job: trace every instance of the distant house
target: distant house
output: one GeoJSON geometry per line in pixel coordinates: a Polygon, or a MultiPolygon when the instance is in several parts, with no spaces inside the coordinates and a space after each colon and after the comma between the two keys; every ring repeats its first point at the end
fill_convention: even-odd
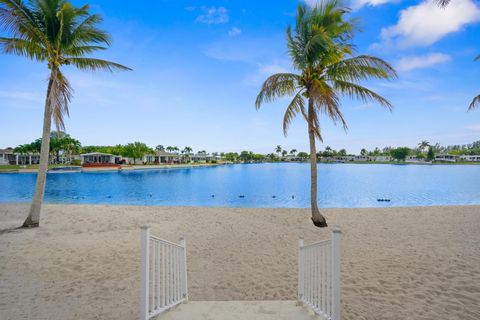
{"type": "Polygon", "coordinates": [[[143,157],[143,163],[152,164],[159,164],[178,163],[179,161],[179,157],[177,154],[171,153],[164,151],[156,151],[155,154],[148,154],[143,157]]]}
{"type": "Polygon", "coordinates": [[[424,162],[424,159],[423,158],[419,158],[415,155],[410,155],[406,157],[405,162],[413,163],[424,162]]]}
{"type": "Polygon", "coordinates": [[[191,155],[190,158],[193,162],[205,162],[210,161],[212,160],[212,156],[210,154],[204,153],[196,153],[198,154],[191,155]]]}
{"type": "Polygon", "coordinates": [[[15,153],[13,148],[8,148],[4,149],[0,149],[0,165],[26,165],[39,164],[40,159],[40,155],[37,153],[29,153],[27,154],[15,153]]]}
{"type": "Polygon", "coordinates": [[[336,156],[332,159],[334,159],[334,161],[341,162],[354,161],[355,157],[353,156],[352,156],[346,155],[348,156],[336,156]]]}
{"type": "Polygon", "coordinates": [[[472,162],[480,162],[480,155],[462,155],[458,157],[461,161],[472,162]]]}
{"type": "Polygon", "coordinates": [[[282,156],[282,161],[291,162],[296,162],[304,160],[296,155],[290,154],[291,155],[287,155],[283,157],[282,156]]]}
{"type": "Polygon", "coordinates": [[[443,154],[439,154],[437,155],[436,155],[434,160],[438,162],[456,162],[458,158],[459,157],[455,155],[443,154]]]}
{"type": "Polygon", "coordinates": [[[390,156],[375,156],[374,158],[373,156],[373,161],[382,162],[387,162],[392,161],[392,157],[390,156]]]}
{"type": "Polygon", "coordinates": [[[357,161],[372,161],[372,158],[369,156],[360,155],[356,155],[355,157],[354,155],[354,160],[357,161]]]}
{"type": "Polygon", "coordinates": [[[104,153],[96,152],[92,153],[80,154],[81,165],[88,164],[119,164],[121,159],[121,157],[120,156],[104,153]]]}

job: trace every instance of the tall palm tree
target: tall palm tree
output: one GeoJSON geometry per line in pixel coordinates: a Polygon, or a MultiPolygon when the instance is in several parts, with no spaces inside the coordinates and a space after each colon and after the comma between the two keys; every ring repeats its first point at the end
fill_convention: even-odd
{"type": "Polygon", "coordinates": [[[317,178],[316,139],[322,141],[320,126],[320,114],[326,114],[332,121],[341,123],[346,130],[347,125],[340,109],[340,96],[344,95],[364,101],[375,101],[388,108],[392,108],[390,102],[376,93],[359,84],[363,80],[371,78],[388,79],[396,77],[396,73],[392,67],[384,61],[378,58],[366,55],[354,56],[351,40],[355,30],[355,20],[344,20],[344,16],[349,10],[340,6],[338,0],[327,0],[312,9],[303,4],[298,5],[295,28],[293,32],[289,26],[286,31],[288,51],[294,68],[299,73],[280,73],[272,75],[264,82],[256,100],[257,110],[266,102],[270,102],[285,96],[294,96],[286,110],[283,121],[283,129],[286,136],[290,122],[298,113],[306,120],[310,145],[311,189],[311,199],[312,221],[316,227],[326,227],[327,223],[323,215],[319,212],[317,201],[317,178]]]}
{"type": "Polygon", "coordinates": [[[39,226],[40,212],[44,194],[50,143],[50,134],[52,118],[58,130],[64,130],[64,116],[68,114],[68,105],[72,97],[72,89],[69,82],[62,71],[62,66],[69,65],[74,66],[82,70],[131,70],[125,66],[108,61],[85,56],[99,50],[105,50],[110,44],[110,36],[96,26],[103,20],[99,14],[89,14],[89,6],[75,7],[70,3],[64,0],[30,0],[26,3],[20,0],[0,0],[0,28],[7,33],[9,37],[0,37],[0,48],[4,53],[22,56],[47,64],[49,71],[47,93],[45,102],[40,162],[35,188],[34,198],[27,218],[23,225],[25,227],[34,227],[39,226]]]}

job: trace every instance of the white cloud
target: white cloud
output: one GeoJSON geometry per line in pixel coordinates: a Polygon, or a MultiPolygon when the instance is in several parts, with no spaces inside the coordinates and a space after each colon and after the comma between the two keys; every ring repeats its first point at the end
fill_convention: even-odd
{"type": "Polygon", "coordinates": [[[432,44],[449,34],[460,31],[467,25],[480,21],[480,8],[471,0],[457,0],[451,1],[447,7],[443,8],[439,7],[434,1],[428,0],[414,6],[409,7],[401,11],[399,20],[397,24],[383,29],[381,33],[382,43],[373,45],[373,49],[392,45],[401,47],[420,46],[427,46],[432,44]]]}
{"type": "Polygon", "coordinates": [[[447,62],[451,60],[451,56],[441,53],[433,53],[420,56],[410,56],[404,57],[397,61],[396,66],[397,71],[410,71],[415,69],[426,68],[438,64],[447,62]]]}
{"type": "Polygon", "coordinates": [[[354,9],[357,9],[364,6],[371,6],[373,7],[383,5],[389,3],[397,3],[401,1],[399,0],[352,0],[351,5],[354,9]]]}
{"type": "MultiPolygon", "coordinates": [[[[372,7],[378,6],[389,3],[397,3],[401,1],[399,0],[351,0],[349,6],[353,8],[354,9],[358,9],[364,6],[374,6],[372,7]]],[[[304,1],[308,6],[313,7],[318,5],[323,1],[321,0],[304,0],[304,1]]]]}
{"type": "Polygon", "coordinates": [[[241,29],[237,28],[238,27],[234,27],[228,31],[229,36],[236,36],[241,34],[241,29]]]}
{"type": "Polygon", "coordinates": [[[209,24],[224,24],[228,22],[229,20],[228,11],[226,8],[222,7],[201,7],[203,14],[199,15],[196,20],[198,22],[209,24]]]}

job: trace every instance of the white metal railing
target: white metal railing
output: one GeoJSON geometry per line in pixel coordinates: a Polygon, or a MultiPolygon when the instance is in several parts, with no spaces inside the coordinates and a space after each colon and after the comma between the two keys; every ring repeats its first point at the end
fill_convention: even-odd
{"type": "Polygon", "coordinates": [[[312,308],[314,312],[326,320],[340,320],[340,244],[342,235],[339,229],[332,230],[331,239],[318,242],[305,246],[303,238],[299,239],[298,279],[298,301],[312,308]]]}
{"type": "Polygon", "coordinates": [[[140,311],[140,320],[147,320],[179,304],[188,300],[187,277],[186,244],[185,238],[180,240],[180,244],[176,244],[151,235],[149,226],[141,226],[141,288],[140,311]]]}

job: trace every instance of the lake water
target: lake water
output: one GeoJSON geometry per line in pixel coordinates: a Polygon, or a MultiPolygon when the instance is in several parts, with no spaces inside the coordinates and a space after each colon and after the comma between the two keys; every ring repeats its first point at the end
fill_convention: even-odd
{"type": "MultiPolygon", "coordinates": [[[[49,203],[122,204],[135,205],[187,206],[254,207],[309,207],[309,165],[304,163],[267,163],[263,164],[244,164],[193,168],[86,173],[48,174],[45,201],[49,203]]],[[[480,166],[472,165],[397,165],[375,164],[318,164],[318,201],[320,207],[377,207],[400,206],[457,205],[480,204],[480,166]],[[377,199],[390,199],[390,202],[378,202],[377,199]]],[[[0,202],[28,202],[32,199],[36,174],[0,174],[0,202]]]]}

